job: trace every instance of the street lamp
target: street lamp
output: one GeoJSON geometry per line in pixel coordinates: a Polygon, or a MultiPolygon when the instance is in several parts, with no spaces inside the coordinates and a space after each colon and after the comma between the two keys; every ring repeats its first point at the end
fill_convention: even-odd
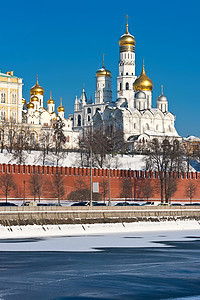
{"type": "Polygon", "coordinates": [[[92,208],[92,202],[93,192],[93,188],[92,173],[92,148],[90,145],[90,205],[92,208]]]}
{"type": "Polygon", "coordinates": [[[24,181],[24,203],[25,201],[25,179],[24,181]]]}

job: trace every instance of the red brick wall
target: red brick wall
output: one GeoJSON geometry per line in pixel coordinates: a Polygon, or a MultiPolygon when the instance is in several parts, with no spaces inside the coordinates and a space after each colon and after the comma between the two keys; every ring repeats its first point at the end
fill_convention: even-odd
{"type": "MultiPolygon", "coordinates": [[[[47,183],[48,187],[42,196],[42,198],[54,198],[51,187],[53,177],[56,172],[60,172],[64,178],[65,186],[65,192],[66,194],[64,198],[67,199],[67,195],[75,189],[76,182],[80,177],[90,189],[90,168],[54,167],[46,166],[44,167],[40,166],[0,164],[0,173],[10,173],[14,175],[16,186],[16,190],[9,193],[9,198],[22,199],[23,201],[24,193],[24,180],[25,182],[25,198],[34,198],[30,193],[30,184],[29,186],[30,174],[39,173],[43,175],[47,183]]],[[[120,198],[122,191],[122,183],[125,178],[130,178],[132,185],[132,197],[139,199],[142,197],[142,183],[149,177],[156,189],[154,195],[153,200],[160,200],[159,191],[159,180],[157,172],[141,171],[127,170],[111,169],[111,198],[113,199],[120,198]]],[[[197,190],[193,200],[200,200],[200,186],[199,181],[200,177],[200,173],[185,173],[183,174],[173,173],[173,177],[177,178],[177,190],[171,199],[174,201],[180,201],[178,200],[189,201],[185,196],[185,187],[191,179],[197,186],[197,190]]],[[[93,182],[101,182],[103,178],[108,179],[109,173],[109,169],[98,169],[94,168],[92,171],[93,177],[93,182]]],[[[0,197],[3,198],[2,191],[0,197]]]]}

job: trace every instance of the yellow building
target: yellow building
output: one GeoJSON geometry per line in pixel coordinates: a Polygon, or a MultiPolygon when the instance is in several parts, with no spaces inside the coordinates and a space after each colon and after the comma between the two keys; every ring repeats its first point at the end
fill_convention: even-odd
{"type": "Polygon", "coordinates": [[[22,88],[23,84],[22,82],[22,78],[21,78],[14,76],[13,71],[7,72],[6,73],[6,74],[0,72],[0,121],[3,122],[14,122],[21,123],[22,121],[22,88]]]}

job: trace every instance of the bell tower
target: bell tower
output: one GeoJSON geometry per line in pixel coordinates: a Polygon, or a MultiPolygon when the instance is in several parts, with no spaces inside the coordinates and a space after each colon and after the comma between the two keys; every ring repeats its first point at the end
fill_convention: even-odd
{"type": "Polygon", "coordinates": [[[129,109],[134,107],[134,93],[133,84],[137,77],[135,74],[135,44],[136,42],[134,36],[129,33],[128,26],[128,16],[126,16],[126,33],[120,37],[119,42],[119,48],[120,52],[119,59],[119,74],[117,78],[117,97],[124,96],[127,100],[129,109]]]}

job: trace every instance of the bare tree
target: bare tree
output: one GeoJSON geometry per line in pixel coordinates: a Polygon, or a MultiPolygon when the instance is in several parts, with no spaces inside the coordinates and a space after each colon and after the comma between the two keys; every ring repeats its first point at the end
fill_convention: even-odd
{"type": "Polygon", "coordinates": [[[106,130],[105,132],[103,128],[94,128],[90,127],[84,131],[84,135],[79,139],[79,144],[81,159],[81,166],[89,167],[90,163],[91,156],[92,154],[92,166],[97,167],[103,168],[108,166],[110,159],[108,161],[107,157],[109,154],[113,156],[118,153],[123,153],[125,150],[125,144],[123,134],[121,130],[115,131],[106,130]]]}
{"type": "Polygon", "coordinates": [[[14,151],[12,155],[13,156],[12,160],[16,160],[16,163],[23,164],[25,163],[27,157],[27,153],[24,151],[29,149],[30,135],[30,130],[28,126],[23,126],[23,125],[18,128],[18,131],[15,138],[15,142],[14,151]]]}
{"type": "Polygon", "coordinates": [[[54,130],[53,134],[54,146],[56,161],[56,166],[58,166],[61,159],[63,159],[64,153],[64,146],[66,141],[66,137],[64,133],[64,129],[65,125],[60,116],[54,124],[54,130]]]}
{"type": "Polygon", "coordinates": [[[51,148],[52,144],[51,143],[51,134],[49,130],[46,130],[45,128],[41,130],[40,139],[40,144],[39,142],[40,148],[40,154],[38,159],[39,161],[42,160],[42,165],[44,166],[46,163],[47,157],[48,159],[49,152],[51,148]]]}
{"type": "Polygon", "coordinates": [[[47,186],[47,182],[44,178],[42,174],[35,173],[30,176],[29,184],[30,188],[30,191],[34,198],[34,202],[38,196],[39,203],[41,198],[41,197],[44,191],[46,190],[47,186]]]}
{"type": "Polygon", "coordinates": [[[194,182],[190,180],[185,186],[185,196],[189,198],[190,199],[190,203],[192,203],[192,199],[193,199],[196,193],[197,187],[197,186],[194,182]]]}
{"type": "Polygon", "coordinates": [[[5,174],[1,174],[0,177],[0,188],[3,194],[5,195],[6,201],[7,203],[8,196],[10,192],[11,191],[15,189],[16,187],[14,179],[14,176],[12,174],[6,173],[5,174]]]}
{"type": "Polygon", "coordinates": [[[102,192],[101,193],[105,204],[105,202],[106,198],[108,194],[109,188],[108,179],[107,181],[104,177],[103,179],[100,183],[100,185],[102,192]]]}
{"type": "Polygon", "coordinates": [[[152,180],[147,178],[148,179],[143,180],[142,183],[142,196],[148,201],[149,198],[153,197],[154,193],[154,186],[153,188],[152,180]]]}
{"type": "Polygon", "coordinates": [[[58,199],[58,203],[60,206],[60,202],[61,198],[65,196],[64,179],[61,173],[59,172],[55,173],[52,179],[52,187],[54,196],[58,199]]]}
{"type": "Polygon", "coordinates": [[[164,195],[165,197],[165,201],[168,202],[169,196],[174,188],[175,187],[174,180],[172,180],[171,174],[174,172],[182,172],[185,166],[183,158],[183,149],[177,140],[171,140],[170,142],[166,139],[161,142],[155,139],[149,143],[144,147],[146,152],[148,148],[148,153],[146,157],[146,170],[152,170],[157,171],[160,183],[160,190],[161,202],[164,202],[164,195]],[[173,189],[169,186],[173,184],[173,189]]]}
{"type": "Polygon", "coordinates": [[[132,199],[132,185],[133,187],[132,181],[130,177],[124,177],[121,182],[121,192],[120,197],[125,198],[125,200],[130,199],[132,199]]]}

